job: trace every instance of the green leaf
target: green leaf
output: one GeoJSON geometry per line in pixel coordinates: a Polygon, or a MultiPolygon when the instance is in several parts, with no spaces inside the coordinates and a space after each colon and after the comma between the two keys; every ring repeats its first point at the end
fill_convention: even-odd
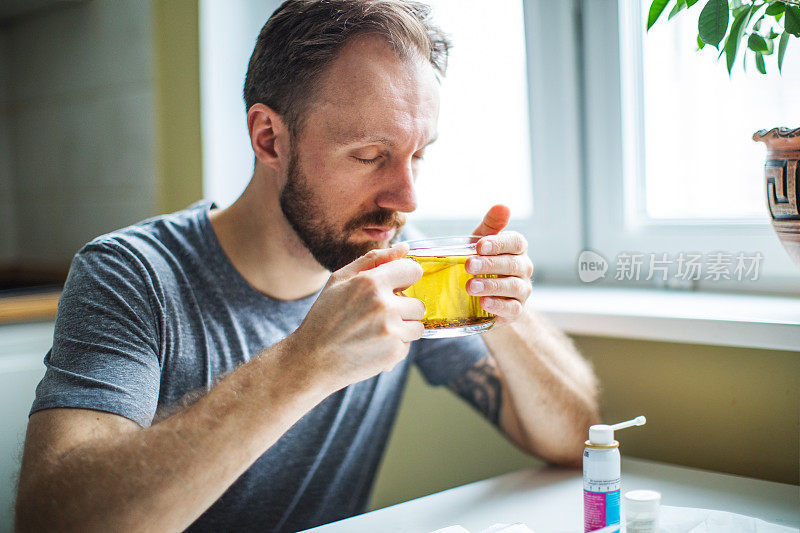
{"type": "Polygon", "coordinates": [[[676,4],[673,8],[669,14],[668,19],[669,20],[670,20],[682,10],[687,7],[686,4],[686,0],[678,0],[676,4]]]}
{"type": "Polygon", "coordinates": [[[768,50],[768,46],[766,40],[759,34],[754,33],[749,36],[748,43],[748,47],[755,52],[764,52],[768,50]]]}
{"type": "Polygon", "coordinates": [[[772,40],[778,37],[780,35],[777,33],[772,29],[771,28],[768,37],[769,40],[772,40]]]}
{"type": "Polygon", "coordinates": [[[764,17],[764,15],[760,16],[753,26],[753,29],[757,31],[759,31],[761,26],[762,21],[764,17]]]}
{"type": "Polygon", "coordinates": [[[731,26],[731,30],[724,46],[724,51],[726,56],[727,68],[730,76],[735,59],[740,41],[741,41],[744,28],[745,27],[750,9],[741,12],[735,19],[731,26]]]}
{"type": "Polygon", "coordinates": [[[648,15],[648,19],[647,30],[649,30],[657,20],[664,10],[670,1],[671,0],[653,0],[648,15]]]}
{"type": "Polygon", "coordinates": [[[698,30],[701,37],[704,42],[718,48],[725,34],[728,27],[729,17],[728,5],[726,0],[709,0],[701,12],[698,23],[698,30]]]}
{"type": "Polygon", "coordinates": [[[702,50],[704,47],[706,43],[700,38],[699,33],[697,36],[697,40],[698,50],[702,50]]]}
{"type": "Polygon", "coordinates": [[[743,12],[750,9],[752,7],[749,5],[738,5],[740,6],[731,9],[731,10],[733,14],[734,18],[739,15],[743,12]]]}
{"type": "Polygon", "coordinates": [[[784,4],[780,2],[775,2],[768,6],[765,12],[766,15],[772,16],[781,15],[784,11],[784,4]]]}
{"type": "Polygon", "coordinates": [[[800,7],[787,5],[785,9],[785,18],[784,27],[786,32],[796,37],[800,37],[800,7]]]}
{"type": "Polygon", "coordinates": [[[778,52],[778,57],[777,57],[779,72],[782,72],[782,66],[783,60],[788,43],[789,35],[786,31],[781,36],[779,41],[778,52]]]}
{"type": "Polygon", "coordinates": [[[756,64],[757,68],[762,74],[766,74],[766,71],[763,57],[761,53],[760,52],[756,52],[756,64]]]}
{"type": "Polygon", "coordinates": [[[698,0],[686,0],[687,8],[688,8],[692,7],[698,0]]]}

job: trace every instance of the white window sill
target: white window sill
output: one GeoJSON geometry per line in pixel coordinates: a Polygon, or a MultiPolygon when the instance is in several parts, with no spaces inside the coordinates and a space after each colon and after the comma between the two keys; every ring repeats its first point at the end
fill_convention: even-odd
{"type": "Polygon", "coordinates": [[[543,286],[536,286],[529,302],[532,308],[542,312],[567,333],[584,335],[781,350],[800,351],[800,298],[765,296],[589,287],[543,286]]]}

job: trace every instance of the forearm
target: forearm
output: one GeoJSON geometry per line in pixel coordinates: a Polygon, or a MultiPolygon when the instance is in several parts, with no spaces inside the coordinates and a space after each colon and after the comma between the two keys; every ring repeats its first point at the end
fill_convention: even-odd
{"type": "Polygon", "coordinates": [[[193,405],[148,428],[127,432],[115,438],[89,438],[62,455],[49,457],[48,465],[23,465],[19,491],[18,526],[21,530],[181,531],[199,516],[262,454],[301,417],[332,391],[316,383],[305,368],[300,370],[287,363],[291,350],[288,339],[266,351],[225,378],[193,405]],[[25,470],[35,466],[35,475],[27,476],[25,470]]]}
{"type": "Polygon", "coordinates": [[[513,414],[520,435],[509,435],[528,451],[557,463],[575,463],[579,461],[582,445],[590,425],[599,421],[597,380],[589,364],[581,357],[568,338],[538,313],[528,308],[516,321],[494,328],[485,334],[484,338],[502,372],[506,402],[503,408],[506,420],[513,414]]]}

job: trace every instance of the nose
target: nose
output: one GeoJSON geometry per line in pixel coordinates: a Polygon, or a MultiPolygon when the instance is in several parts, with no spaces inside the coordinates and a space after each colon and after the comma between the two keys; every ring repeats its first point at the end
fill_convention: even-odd
{"type": "Polygon", "coordinates": [[[400,161],[386,169],[386,173],[383,177],[381,189],[376,199],[376,203],[379,207],[398,212],[413,212],[417,207],[417,200],[414,186],[415,178],[413,166],[410,157],[408,161],[400,161]]]}

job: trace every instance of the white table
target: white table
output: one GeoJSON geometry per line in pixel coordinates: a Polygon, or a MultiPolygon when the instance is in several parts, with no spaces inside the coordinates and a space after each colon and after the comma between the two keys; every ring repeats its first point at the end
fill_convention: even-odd
{"type": "MultiPolygon", "coordinates": [[[[582,531],[582,479],[580,470],[546,467],[540,469],[524,470],[473,483],[308,530],[315,533],[429,532],[447,526],[457,524],[476,532],[500,522],[524,522],[537,533],[582,531]]],[[[662,492],[662,505],[723,510],[762,519],[774,523],[796,527],[800,526],[800,487],[623,457],[622,464],[622,493],[634,489],[651,489],[662,492]]]]}

